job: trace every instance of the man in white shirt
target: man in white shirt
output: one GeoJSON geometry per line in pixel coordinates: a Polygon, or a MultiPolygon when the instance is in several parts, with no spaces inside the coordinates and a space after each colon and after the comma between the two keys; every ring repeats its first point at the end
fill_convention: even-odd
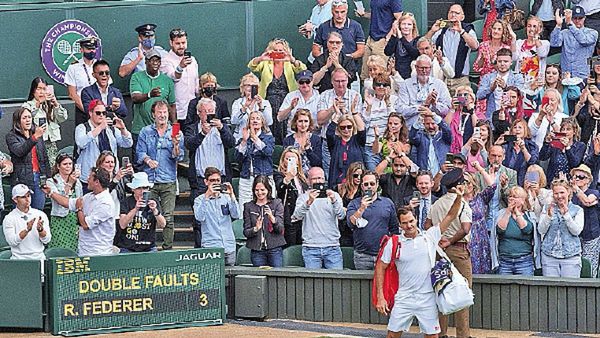
{"type": "Polygon", "coordinates": [[[183,125],[187,116],[189,102],[195,98],[199,90],[198,64],[195,58],[187,49],[187,33],[182,29],[176,28],[170,31],[170,40],[169,42],[171,49],[167,54],[162,57],[161,72],[165,74],[174,81],[176,104],[175,102],[176,110],[177,120],[183,125]]]}
{"type": "Polygon", "coordinates": [[[463,189],[455,189],[456,197],[446,217],[440,222],[439,226],[434,226],[425,231],[420,230],[417,225],[417,221],[410,208],[402,207],[398,209],[398,217],[402,232],[399,236],[399,254],[393,259],[399,274],[399,288],[394,298],[394,306],[390,309],[383,293],[384,278],[385,270],[392,261],[392,240],[388,240],[383,249],[381,259],[377,261],[375,269],[375,280],[377,292],[377,311],[385,315],[390,315],[387,337],[399,338],[404,330],[408,332],[415,316],[418,320],[421,332],[425,333],[425,337],[436,337],[440,330],[437,305],[435,299],[436,295],[430,280],[431,269],[435,263],[436,247],[441,238],[441,234],[446,231],[452,220],[456,218],[463,202],[462,197],[463,189]]]}
{"type": "Polygon", "coordinates": [[[44,245],[50,242],[51,238],[48,219],[46,215],[43,211],[37,209],[31,208],[31,194],[33,193],[25,184],[17,184],[12,189],[12,198],[16,206],[5,218],[3,222],[3,229],[5,237],[11,249],[11,259],[45,260],[44,249],[44,245]]]}
{"type": "Polygon", "coordinates": [[[88,188],[91,192],[79,198],[71,198],[69,201],[69,210],[75,211],[80,225],[78,251],[78,256],[95,256],[110,255],[119,251],[113,245],[113,240],[115,236],[116,230],[113,211],[115,207],[112,197],[108,191],[108,187],[111,181],[109,172],[102,168],[97,168],[93,167],[88,178],[88,188]]]}
{"type": "Polygon", "coordinates": [[[296,75],[296,80],[298,84],[298,90],[291,92],[286,95],[277,115],[277,119],[280,123],[287,119],[287,129],[286,136],[293,134],[291,127],[291,122],[299,109],[306,109],[310,111],[314,121],[316,121],[320,96],[319,91],[313,88],[313,73],[309,70],[304,70],[296,75]]]}

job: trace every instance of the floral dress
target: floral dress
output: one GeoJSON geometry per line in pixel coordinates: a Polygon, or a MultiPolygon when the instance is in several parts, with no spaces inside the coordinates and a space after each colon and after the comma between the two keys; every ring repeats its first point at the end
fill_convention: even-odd
{"type": "MultiPolygon", "coordinates": [[[[489,40],[481,43],[479,47],[478,57],[477,58],[473,65],[473,70],[480,73],[480,80],[479,85],[481,85],[481,79],[486,75],[494,71],[495,67],[496,55],[497,51],[498,50],[494,51],[491,45],[491,41],[489,40]]],[[[475,112],[480,119],[485,119],[486,115],[487,105],[487,99],[482,99],[477,101],[476,105],[475,112]]],[[[502,44],[497,50],[504,48],[511,49],[511,46],[507,44],[502,44]]],[[[490,112],[490,115],[494,112],[490,112]]]]}
{"type": "Polygon", "coordinates": [[[472,223],[470,233],[470,237],[469,248],[471,256],[473,274],[486,274],[491,273],[491,261],[490,240],[486,223],[486,217],[488,209],[488,206],[495,192],[497,185],[495,184],[489,186],[475,196],[469,203],[472,210],[472,223]]]}

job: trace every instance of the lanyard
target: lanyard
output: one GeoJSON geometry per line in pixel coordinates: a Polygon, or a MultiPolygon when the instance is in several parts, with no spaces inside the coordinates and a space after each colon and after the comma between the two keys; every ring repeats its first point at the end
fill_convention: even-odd
{"type": "Polygon", "coordinates": [[[93,84],[92,83],[91,79],[88,72],[87,73],[87,68],[85,64],[85,63],[86,62],[82,63],[83,68],[87,78],[89,85],[93,84]]]}

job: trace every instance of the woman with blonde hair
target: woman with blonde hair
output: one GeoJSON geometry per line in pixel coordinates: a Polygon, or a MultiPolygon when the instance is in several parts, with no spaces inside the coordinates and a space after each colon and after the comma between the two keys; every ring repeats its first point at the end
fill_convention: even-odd
{"type": "Polygon", "coordinates": [[[546,65],[546,59],[550,50],[550,42],[547,40],[541,40],[540,36],[543,30],[543,22],[537,16],[530,16],[527,20],[525,29],[527,38],[514,41],[513,51],[515,62],[515,70],[523,75],[526,84],[543,77],[546,65]]]}
{"type": "MultiPolygon", "coordinates": [[[[348,166],[354,162],[362,162],[363,158],[363,152],[366,141],[366,136],[365,125],[362,118],[358,112],[352,110],[352,114],[342,115],[339,113],[334,114],[332,121],[329,125],[326,132],[327,140],[327,144],[331,155],[331,159],[329,171],[329,179],[328,183],[330,188],[334,187],[345,180],[345,176],[348,166]]],[[[356,107],[355,103],[351,107],[356,107]]]]}
{"type": "Polygon", "coordinates": [[[508,204],[507,208],[501,210],[496,225],[493,230],[497,236],[497,253],[498,259],[494,266],[497,263],[499,274],[508,275],[526,275],[533,276],[535,264],[534,265],[535,239],[535,220],[531,218],[529,213],[530,207],[528,200],[528,194],[522,187],[516,186],[509,190],[508,204]]]}
{"type": "Polygon", "coordinates": [[[385,55],[395,57],[395,68],[403,79],[407,79],[411,77],[411,62],[419,56],[419,52],[416,46],[419,36],[417,25],[413,14],[407,12],[398,19],[393,22],[390,31],[386,37],[387,43],[384,50],[385,55]]]}
{"type": "Polygon", "coordinates": [[[475,106],[475,94],[470,86],[460,86],[456,88],[454,97],[452,101],[452,107],[448,112],[444,120],[449,125],[452,135],[452,141],[450,149],[451,154],[460,152],[466,140],[470,139],[473,134],[475,126],[479,120],[477,116],[473,114],[475,106]]]}
{"type": "Polygon", "coordinates": [[[322,167],[322,140],[319,134],[311,133],[315,125],[311,112],[308,110],[303,108],[298,110],[292,119],[290,127],[294,133],[286,137],[283,141],[283,146],[297,149],[301,157],[301,166],[302,170],[306,175],[311,167],[322,167]]]}
{"type": "Polygon", "coordinates": [[[237,162],[241,164],[239,187],[239,203],[243,215],[243,205],[252,199],[253,194],[252,187],[254,178],[259,175],[265,175],[271,182],[271,186],[275,186],[273,179],[273,165],[272,156],[274,148],[274,138],[265,122],[263,115],[257,111],[249,113],[249,121],[247,126],[242,129],[241,134],[241,140],[236,148],[237,154],[237,162]]]}
{"type": "Polygon", "coordinates": [[[287,147],[282,153],[279,163],[278,170],[273,173],[274,182],[277,194],[282,200],[284,211],[284,237],[288,246],[293,245],[298,245],[302,244],[302,221],[293,221],[291,217],[294,211],[298,196],[304,193],[308,188],[307,180],[303,172],[301,160],[301,155],[298,149],[291,147],[287,147]]]}
{"type": "Polygon", "coordinates": [[[579,235],[582,231],[584,227],[584,212],[582,208],[576,205],[571,201],[573,193],[570,183],[562,174],[561,177],[552,181],[551,187],[553,195],[553,199],[551,203],[545,206],[541,214],[538,226],[538,231],[541,236],[541,257],[543,276],[580,278],[581,269],[581,257],[582,249],[579,235]]]}
{"type": "Polygon", "coordinates": [[[286,95],[290,92],[297,90],[298,86],[294,76],[301,71],[307,69],[306,65],[294,57],[291,49],[286,39],[276,38],[271,40],[263,53],[259,56],[252,59],[248,64],[248,68],[255,73],[260,73],[260,82],[258,90],[258,94],[262,97],[266,98],[271,104],[274,124],[272,129],[275,139],[276,144],[281,144],[286,134],[287,128],[285,121],[281,122],[277,120],[276,115],[286,95]]]}
{"type": "Polygon", "coordinates": [[[238,143],[242,136],[242,129],[248,125],[248,117],[251,112],[258,111],[262,114],[267,126],[271,126],[273,123],[272,108],[270,102],[266,100],[262,96],[258,94],[259,79],[253,73],[248,73],[243,76],[240,81],[240,91],[241,97],[237,99],[233,102],[231,116],[231,122],[235,139],[238,143]]]}

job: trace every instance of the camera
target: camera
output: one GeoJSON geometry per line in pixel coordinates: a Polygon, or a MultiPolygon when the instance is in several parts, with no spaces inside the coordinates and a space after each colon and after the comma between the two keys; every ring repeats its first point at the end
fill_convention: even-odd
{"type": "Polygon", "coordinates": [[[324,183],[320,183],[313,185],[313,189],[315,189],[319,191],[319,196],[318,194],[317,198],[326,198],[327,196],[326,192],[327,190],[327,185],[324,183]]]}

